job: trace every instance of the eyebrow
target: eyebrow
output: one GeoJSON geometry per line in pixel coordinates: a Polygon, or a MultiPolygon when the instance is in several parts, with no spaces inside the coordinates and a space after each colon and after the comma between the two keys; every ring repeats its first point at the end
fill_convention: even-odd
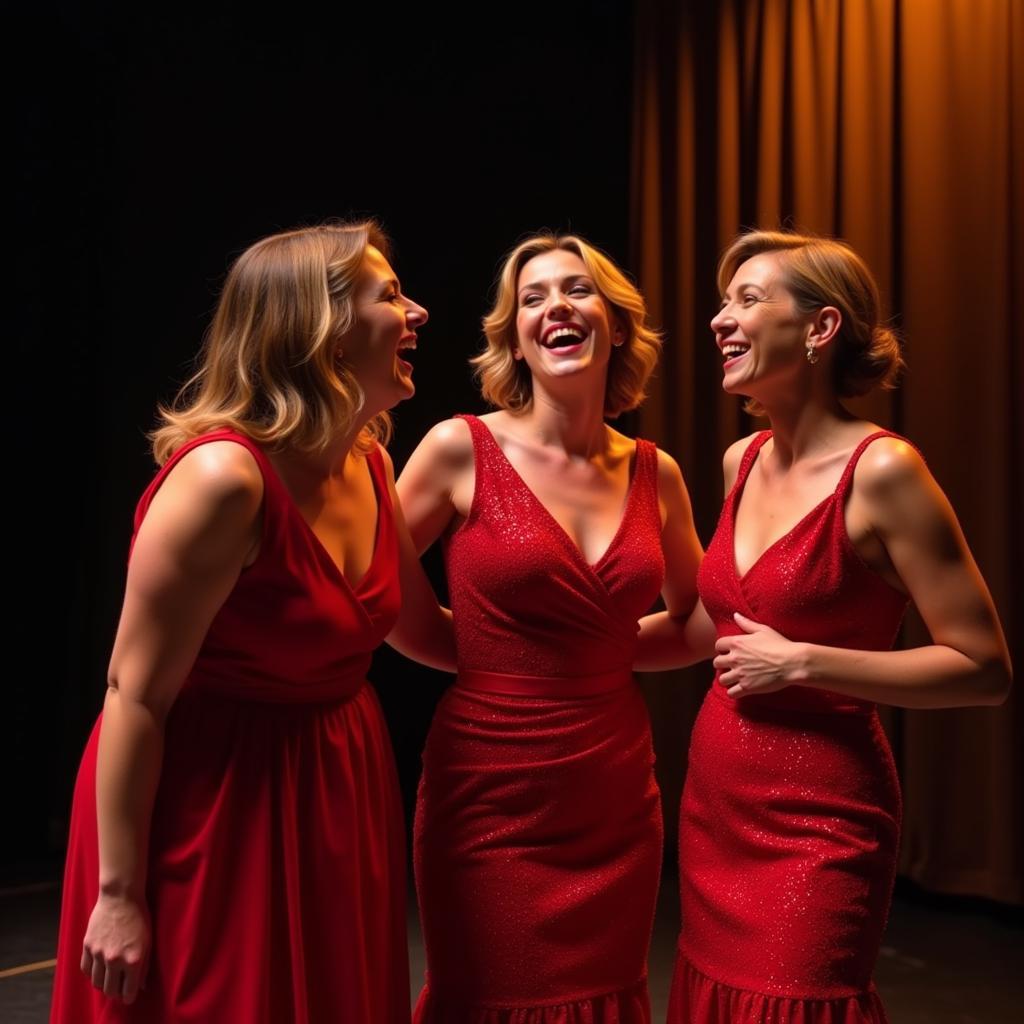
{"type": "MultiPolygon", "coordinates": [[[[766,294],[768,290],[765,286],[752,282],[744,282],[736,287],[736,292],[739,293],[748,288],[754,288],[766,294]]],[[[722,294],[722,298],[723,302],[729,294],[728,290],[722,294]]]]}
{"type": "MultiPolygon", "coordinates": [[[[573,274],[561,279],[561,284],[571,284],[582,280],[594,285],[593,280],[589,274],[573,274]]],[[[523,292],[544,287],[545,282],[532,282],[519,287],[518,294],[522,295],[523,292]]]]}

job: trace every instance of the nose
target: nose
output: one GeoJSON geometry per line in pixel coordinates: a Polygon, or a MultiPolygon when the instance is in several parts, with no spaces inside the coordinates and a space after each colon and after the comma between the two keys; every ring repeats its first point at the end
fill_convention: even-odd
{"type": "Polygon", "coordinates": [[[572,315],[572,307],[565,295],[558,291],[554,291],[547,310],[548,316],[554,319],[561,320],[572,315]]]}
{"type": "Polygon", "coordinates": [[[729,323],[732,318],[728,311],[728,307],[724,306],[711,318],[710,325],[711,330],[717,334],[729,323]]]}
{"type": "Polygon", "coordinates": [[[421,326],[427,322],[429,318],[429,314],[426,308],[420,305],[410,298],[406,297],[407,310],[406,319],[408,326],[417,327],[421,326]]]}

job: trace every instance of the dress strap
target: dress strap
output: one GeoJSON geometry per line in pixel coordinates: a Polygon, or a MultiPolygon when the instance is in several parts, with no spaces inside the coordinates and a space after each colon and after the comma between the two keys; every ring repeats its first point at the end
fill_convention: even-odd
{"type": "Polygon", "coordinates": [[[755,460],[762,447],[772,436],[772,430],[764,430],[755,435],[745,450],[733,485],[730,494],[739,492],[745,483],[755,460]]]}
{"type": "Polygon", "coordinates": [[[134,530],[137,532],[155,495],[170,472],[187,453],[204,444],[225,440],[237,443],[246,448],[254,457],[261,471],[266,489],[268,479],[275,480],[275,475],[266,455],[252,439],[236,431],[226,428],[205,433],[191,439],[180,446],[160,468],[142,495],[137,505],[134,520],[134,530]]]}
{"type": "Polygon", "coordinates": [[[851,484],[856,467],[862,455],[869,445],[879,438],[890,437],[910,444],[906,439],[890,431],[884,429],[873,432],[859,442],[850,457],[837,485],[835,493],[840,500],[839,507],[843,506],[845,498],[851,484]]]}
{"type": "Polygon", "coordinates": [[[393,511],[391,495],[388,483],[388,477],[381,446],[375,443],[373,447],[366,457],[368,466],[375,489],[378,502],[378,513],[382,510],[393,511]]]}

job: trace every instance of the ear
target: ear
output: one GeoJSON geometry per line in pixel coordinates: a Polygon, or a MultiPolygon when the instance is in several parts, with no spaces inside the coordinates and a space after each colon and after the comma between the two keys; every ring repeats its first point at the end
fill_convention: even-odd
{"type": "Polygon", "coordinates": [[[615,318],[612,334],[612,342],[615,347],[619,347],[624,344],[626,337],[626,331],[621,321],[615,318]]]}
{"type": "Polygon", "coordinates": [[[842,324],[842,313],[838,308],[831,306],[824,306],[815,312],[810,324],[810,328],[806,343],[809,348],[813,346],[814,350],[820,350],[833,341],[837,335],[842,324]]]}
{"type": "Polygon", "coordinates": [[[523,359],[523,354],[520,348],[515,346],[512,351],[514,360],[518,361],[523,359]]]}

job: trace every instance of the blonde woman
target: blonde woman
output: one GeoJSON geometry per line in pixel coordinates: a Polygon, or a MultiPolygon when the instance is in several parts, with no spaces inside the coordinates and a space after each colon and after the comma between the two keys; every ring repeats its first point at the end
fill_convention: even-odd
{"type": "MultiPolygon", "coordinates": [[[[884,1024],[886,1016],[871,979],[888,912],[899,836],[900,793],[891,753],[875,709],[876,702],[919,708],[1000,703],[1010,688],[1010,665],[994,607],[950,506],[920,456],[907,441],[846,411],[842,400],[890,382],[902,363],[895,336],[879,320],[878,289],[865,263],[842,241],[778,232],[753,232],[740,236],[723,254],[718,270],[723,305],[710,323],[723,358],[723,388],[768,417],[771,427],[733,445],[723,458],[727,500],[699,574],[700,614],[717,638],[716,676],[694,727],[680,821],[680,872],[683,925],[669,1011],[670,1024],[781,1024],[884,1024]],[[934,641],[917,649],[891,651],[908,601],[914,601],[934,641]]],[[[690,640],[697,655],[708,641],[690,640]]]]}
{"type": "Polygon", "coordinates": [[[122,613],[111,660],[105,707],[82,760],[75,793],[51,1020],[63,1024],[109,1021],[281,1024],[347,1020],[398,1023],[409,1018],[402,819],[390,744],[375,695],[364,679],[372,651],[393,629],[405,648],[444,668],[452,661],[450,627],[421,574],[394,497],[391,465],[381,445],[388,432],[387,409],[413,394],[412,368],[405,358],[428,314],[400,291],[380,229],[369,223],[318,226],[268,237],[243,252],[228,275],[196,374],[154,434],[154,452],[161,469],[139,503],[122,613]]]}
{"type": "Polygon", "coordinates": [[[494,308],[484,321],[487,348],[475,361],[484,396],[498,411],[444,422],[429,432],[402,472],[399,488],[415,545],[421,550],[443,536],[458,650],[459,678],[439,704],[426,746],[414,841],[417,886],[427,949],[428,979],[415,1016],[423,1024],[615,1021],[636,1024],[650,1020],[645,970],[661,862],[662,828],[646,706],[631,674],[640,620],[661,592],[671,613],[684,620],[695,602],[694,575],[701,554],[682,477],[670,457],[611,428],[605,421],[639,405],[660,348],[639,293],[612,261],[580,238],[541,235],[518,244],[503,264],[494,308]]]}

